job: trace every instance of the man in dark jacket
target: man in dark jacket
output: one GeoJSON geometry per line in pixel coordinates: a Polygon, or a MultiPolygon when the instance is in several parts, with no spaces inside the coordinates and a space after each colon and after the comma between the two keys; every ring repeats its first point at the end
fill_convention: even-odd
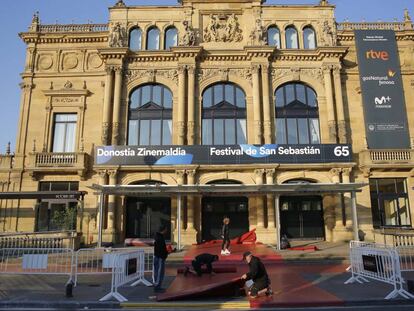
{"type": "Polygon", "coordinates": [[[154,239],[154,257],[153,261],[154,279],[154,291],[159,292],[163,291],[162,287],[162,283],[164,278],[165,270],[165,261],[168,256],[168,253],[165,241],[165,237],[164,237],[167,232],[166,226],[161,226],[158,232],[156,232],[154,239]]]}
{"type": "Polygon", "coordinates": [[[195,260],[192,261],[192,266],[194,270],[194,271],[187,267],[186,268],[184,272],[184,276],[187,276],[188,273],[197,274],[195,275],[201,276],[202,274],[202,265],[206,265],[207,269],[207,273],[212,274],[213,274],[213,272],[212,263],[219,260],[219,258],[217,255],[213,255],[208,253],[204,253],[195,257],[195,260]]]}
{"type": "Polygon", "coordinates": [[[249,272],[240,277],[245,280],[252,280],[253,284],[250,288],[248,293],[252,298],[256,298],[262,295],[272,295],[272,291],[270,287],[270,281],[265,268],[263,264],[259,258],[253,256],[251,252],[245,252],[243,255],[243,259],[248,263],[249,267],[249,272]]]}

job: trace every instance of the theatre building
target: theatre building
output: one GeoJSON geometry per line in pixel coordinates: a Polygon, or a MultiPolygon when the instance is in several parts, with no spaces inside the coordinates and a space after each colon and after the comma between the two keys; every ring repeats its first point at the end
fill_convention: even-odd
{"type": "Polygon", "coordinates": [[[97,242],[99,224],[103,229],[103,241],[121,243],[127,238],[150,238],[162,223],[170,228],[170,239],[186,244],[219,238],[223,215],[229,215],[231,236],[236,236],[255,228],[260,242],[275,244],[279,232],[292,239],[351,240],[356,227],[360,238],[377,239],[384,233],[410,233],[414,211],[414,32],[409,12],[401,10],[402,22],[336,22],[335,7],[325,0],[309,5],[271,5],[262,0],[182,0],[171,6],[134,5],[143,1],[119,1],[109,8],[109,21],[104,24],[42,24],[36,12],[28,30],[19,34],[28,48],[22,74],[20,111],[15,151],[0,156],[0,192],[87,191],[82,203],[76,198],[34,199],[2,198],[0,202],[0,232],[46,232],[74,229],[85,244],[97,242]],[[356,212],[353,219],[351,193],[356,190],[356,212]],[[103,188],[114,191],[99,194],[103,188]]]}

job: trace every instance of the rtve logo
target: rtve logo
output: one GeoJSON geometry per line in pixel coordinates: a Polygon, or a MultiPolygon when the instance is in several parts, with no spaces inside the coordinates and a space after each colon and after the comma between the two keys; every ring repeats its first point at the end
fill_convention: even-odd
{"type": "Polygon", "coordinates": [[[377,51],[370,49],[372,50],[367,51],[366,53],[366,57],[367,59],[380,60],[385,61],[389,60],[389,53],[386,51],[377,51]]]}

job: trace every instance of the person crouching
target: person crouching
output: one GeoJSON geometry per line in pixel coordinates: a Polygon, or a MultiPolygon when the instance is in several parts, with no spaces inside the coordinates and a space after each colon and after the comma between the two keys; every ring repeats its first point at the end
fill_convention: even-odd
{"type": "Polygon", "coordinates": [[[214,274],[213,270],[212,263],[219,260],[219,256],[210,254],[208,253],[204,253],[195,257],[195,258],[192,262],[192,266],[193,270],[188,267],[186,267],[184,272],[184,276],[187,276],[189,272],[195,275],[200,276],[202,275],[202,266],[205,265],[207,269],[207,273],[212,274],[214,274]]]}
{"type": "Polygon", "coordinates": [[[248,251],[243,254],[243,260],[246,261],[249,266],[249,272],[243,275],[240,279],[247,280],[253,280],[253,285],[249,288],[248,295],[252,298],[256,298],[262,296],[269,296],[273,294],[270,285],[270,280],[268,276],[267,272],[263,264],[259,258],[252,255],[252,253],[248,251]]]}

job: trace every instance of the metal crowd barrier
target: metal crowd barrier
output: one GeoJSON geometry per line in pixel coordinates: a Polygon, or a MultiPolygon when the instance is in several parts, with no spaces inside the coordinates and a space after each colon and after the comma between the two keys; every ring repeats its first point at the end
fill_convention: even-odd
{"type": "Polygon", "coordinates": [[[133,282],[130,286],[135,286],[141,283],[147,286],[151,286],[151,283],[144,278],[145,254],[144,250],[137,250],[124,253],[117,253],[113,258],[113,264],[111,284],[111,291],[106,295],[99,300],[102,301],[106,301],[112,298],[116,299],[120,302],[129,301],[119,293],[118,288],[129,283],[133,282]]]}
{"type": "Polygon", "coordinates": [[[414,247],[412,246],[398,246],[394,248],[397,252],[399,256],[399,260],[402,273],[403,272],[405,272],[414,271],[414,247]]]}
{"type": "Polygon", "coordinates": [[[73,250],[69,249],[45,248],[4,248],[0,250],[0,274],[30,274],[53,275],[69,275],[68,283],[72,280],[73,274],[73,250]]]}
{"type": "Polygon", "coordinates": [[[401,274],[400,256],[396,249],[383,245],[379,245],[374,243],[370,243],[351,241],[350,246],[350,257],[351,265],[350,270],[352,274],[351,278],[344,283],[348,284],[356,282],[360,283],[369,282],[368,279],[380,281],[389,284],[393,286],[393,291],[388,294],[384,299],[390,299],[401,296],[407,299],[414,299],[414,296],[408,292],[403,288],[404,281],[401,274]]]}
{"type": "Polygon", "coordinates": [[[144,259],[142,262],[144,274],[151,274],[152,282],[154,282],[153,267],[153,247],[145,247],[133,248],[129,248],[106,248],[84,249],[79,250],[75,253],[74,274],[74,282],[76,287],[78,280],[78,276],[82,275],[105,274],[111,274],[114,263],[115,256],[121,252],[129,252],[138,250],[142,250],[144,253],[144,259]]]}

